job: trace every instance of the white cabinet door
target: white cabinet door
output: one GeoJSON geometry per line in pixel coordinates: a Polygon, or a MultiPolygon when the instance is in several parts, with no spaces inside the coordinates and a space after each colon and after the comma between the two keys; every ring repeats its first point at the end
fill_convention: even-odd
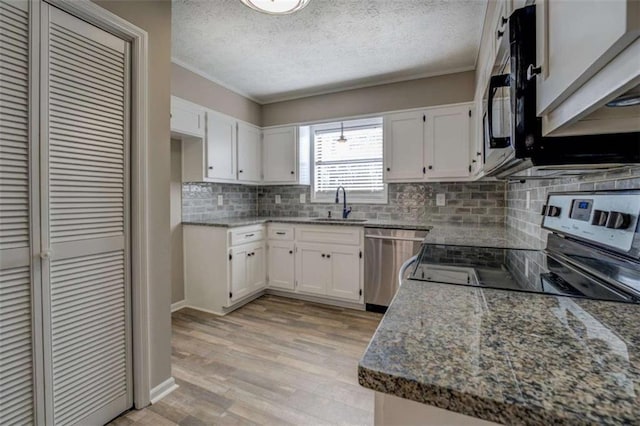
{"type": "Polygon", "coordinates": [[[464,105],[430,109],[426,114],[425,136],[426,152],[425,156],[426,172],[427,178],[453,178],[468,177],[470,173],[469,169],[470,163],[470,137],[469,139],[471,120],[470,113],[471,109],[470,105],[464,105]]]}
{"type": "Polygon", "coordinates": [[[205,131],[204,109],[196,105],[176,97],[172,96],[171,101],[170,129],[172,134],[194,136],[202,138],[204,137],[205,131]]]}
{"type": "Polygon", "coordinates": [[[640,28],[640,17],[637,0],[582,1],[577,8],[576,3],[569,1],[559,1],[537,0],[536,5],[536,25],[537,65],[542,66],[542,75],[538,77],[537,114],[542,116],[554,109],[573,92],[581,86],[632,42],[637,39],[640,28]]]}
{"type": "Polygon", "coordinates": [[[247,123],[239,122],[238,125],[237,143],[238,149],[238,182],[259,183],[262,177],[261,144],[261,133],[260,129],[247,123]]]}
{"type": "Polygon", "coordinates": [[[265,246],[263,242],[252,244],[248,259],[248,285],[252,292],[265,288],[266,284],[266,271],[265,246]]]}
{"type": "Polygon", "coordinates": [[[237,301],[250,293],[252,289],[249,283],[248,265],[252,246],[250,245],[244,245],[231,249],[231,255],[230,288],[229,298],[231,302],[237,301]]]}
{"type": "Polygon", "coordinates": [[[424,113],[420,112],[389,114],[384,117],[384,173],[385,181],[422,180],[424,173],[424,113]]]}
{"type": "Polygon", "coordinates": [[[318,244],[298,243],[296,254],[296,272],[297,290],[301,292],[322,295],[326,295],[327,288],[327,284],[331,276],[331,262],[327,255],[331,253],[331,246],[323,244],[318,244]]]}
{"type": "Polygon", "coordinates": [[[285,183],[289,182],[294,183],[297,181],[297,148],[296,127],[283,127],[264,130],[263,135],[263,162],[264,182],[269,183],[285,183]]]}
{"type": "Polygon", "coordinates": [[[236,181],[236,151],[237,141],[236,122],[233,118],[222,115],[213,111],[207,111],[207,129],[206,134],[207,150],[206,154],[207,160],[207,171],[206,176],[210,179],[228,181],[236,181]]]}
{"type": "Polygon", "coordinates": [[[360,247],[339,246],[337,245],[331,248],[329,253],[331,276],[327,288],[327,295],[330,296],[347,300],[359,301],[361,294],[360,265],[360,247]]]}
{"type": "Polygon", "coordinates": [[[272,241],[268,242],[267,257],[268,287],[289,290],[294,290],[294,280],[295,276],[294,259],[294,243],[290,241],[272,241]]]}

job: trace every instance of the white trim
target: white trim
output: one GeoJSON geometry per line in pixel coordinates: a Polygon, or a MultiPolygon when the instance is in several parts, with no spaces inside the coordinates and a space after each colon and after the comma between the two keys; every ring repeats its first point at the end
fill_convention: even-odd
{"type": "Polygon", "coordinates": [[[262,101],[259,100],[245,92],[238,89],[223,82],[210,74],[199,69],[183,61],[172,56],[171,59],[172,64],[175,64],[212,82],[222,87],[250,100],[262,105],[262,101]]]}
{"type": "Polygon", "coordinates": [[[148,218],[149,214],[148,187],[148,134],[149,130],[148,115],[148,38],[147,32],[89,0],[46,0],[51,4],[69,13],[130,42],[132,75],[131,82],[131,111],[132,115],[131,148],[131,186],[132,204],[131,219],[132,309],[133,353],[133,401],[136,408],[141,408],[150,404],[150,342],[149,329],[150,325],[149,310],[149,285],[148,281],[150,262],[148,250],[148,218]]]}
{"type": "Polygon", "coordinates": [[[180,387],[175,383],[175,379],[172,377],[169,378],[157,386],[150,390],[150,403],[154,404],[158,402],[169,394],[180,387]]]}
{"type": "Polygon", "coordinates": [[[292,299],[301,300],[317,303],[362,311],[366,310],[366,305],[362,303],[346,301],[319,296],[315,296],[307,294],[272,288],[266,288],[265,294],[288,298],[292,299]]]}
{"type": "Polygon", "coordinates": [[[186,307],[187,307],[186,302],[186,300],[182,300],[171,304],[171,311],[172,313],[180,310],[186,307]]]}
{"type": "Polygon", "coordinates": [[[343,92],[347,91],[380,86],[389,84],[407,82],[421,79],[441,76],[471,71],[475,71],[475,63],[473,66],[469,66],[453,68],[438,72],[433,72],[418,74],[406,77],[399,77],[376,81],[376,82],[357,84],[349,86],[345,86],[338,88],[317,91],[299,95],[286,96],[272,100],[266,100],[261,102],[261,105],[266,105],[311,97],[343,92]]]}

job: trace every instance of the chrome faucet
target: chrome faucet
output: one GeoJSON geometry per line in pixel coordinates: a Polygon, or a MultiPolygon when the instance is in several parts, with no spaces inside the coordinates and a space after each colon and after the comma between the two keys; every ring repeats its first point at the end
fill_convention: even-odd
{"type": "Polygon", "coordinates": [[[343,186],[339,186],[336,191],[336,196],[335,201],[337,205],[339,202],[339,193],[341,188],[343,192],[343,211],[342,215],[343,219],[347,219],[352,210],[351,207],[347,208],[347,202],[346,191],[344,187],[343,186]]]}

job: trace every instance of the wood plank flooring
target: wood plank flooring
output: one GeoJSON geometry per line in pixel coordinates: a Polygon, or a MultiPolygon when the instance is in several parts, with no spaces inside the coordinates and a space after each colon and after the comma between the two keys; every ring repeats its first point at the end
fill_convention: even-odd
{"type": "Polygon", "coordinates": [[[140,411],[132,411],[113,421],[112,425],[255,425],[373,425],[373,392],[359,386],[357,382],[357,364],[382,316],[378,314],[326,306],[297,300],[266,295],[222,318],[186,308],[172,315],[172,371],[179,388],[156,404],[140,411]]]}

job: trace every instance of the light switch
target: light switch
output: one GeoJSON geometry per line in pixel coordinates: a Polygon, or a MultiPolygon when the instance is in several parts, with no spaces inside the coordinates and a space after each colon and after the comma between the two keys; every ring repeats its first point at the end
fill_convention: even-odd
{"type": "Polygon", "coordinates": [[[305,193],[301,193],[299,199],[301,204],[305,204],[306,202],[306,195],[305,193]]]}
{"type": "Polygon", "coordinates": [[[281,196],[279,195],[275,195],[275,204],[281,204],[281,196]]]}
{"type": "Polygon", "coordinates": [[[436,206],[445,206],[446,204],[446,197],[444,193],[441,193],[436,195],[436,206]]]}
{"type": "Polygon", "coordinates": [[[223,195],[218,195],[217,198],[217,205],[219,206],[223,206],[224,202],[223,201],[223,195]]]}

